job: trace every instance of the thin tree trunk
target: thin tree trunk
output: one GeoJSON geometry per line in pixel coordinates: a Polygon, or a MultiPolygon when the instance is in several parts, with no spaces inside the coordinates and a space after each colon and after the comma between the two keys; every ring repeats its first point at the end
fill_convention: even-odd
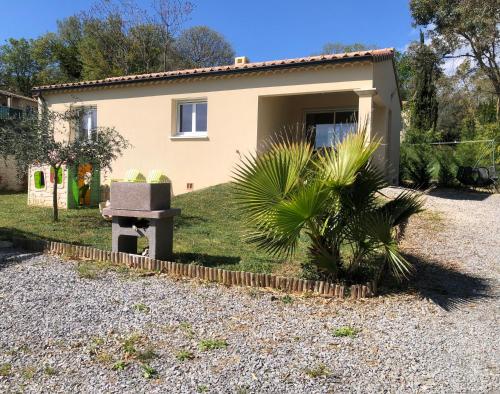
{"type": "Polygon", "coordinates": [[[54,172],[53,193],[53,220],[54,222],[58,221],[58,209],[57,188],[58,172],[59,168],[53,167],[52,168],[54,172]]]}

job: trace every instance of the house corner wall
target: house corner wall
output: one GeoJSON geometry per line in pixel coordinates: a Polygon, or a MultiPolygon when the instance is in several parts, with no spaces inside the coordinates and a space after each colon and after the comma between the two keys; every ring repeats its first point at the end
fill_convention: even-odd
{"type": "Polygon", "coordinates": [[[392,184],[398,185],[399,179],[400,141],[400,136],[402,128],[401,105],[394,66],[392,60],[385,60],[385,61],[373,63],[373,86],[376,88],[379,101],[378,105],[384,108],[384,113],[383,117],[387,117],[386,121],[381,121],[380,124],[386,124],[384,132],[387,143],[387,150],[384,154],[386,163],[386,176],[388,181],[392,184]]]}

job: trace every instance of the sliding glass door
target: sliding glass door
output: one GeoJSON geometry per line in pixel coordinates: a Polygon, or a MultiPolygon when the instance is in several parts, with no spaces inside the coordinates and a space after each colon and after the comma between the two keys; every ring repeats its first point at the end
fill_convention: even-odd
{"type": "Polygon", "coordinates": [[[342,141],[348,133],[356,130],[357,124],[358,110],[332,110],[330,111],[312,111],[306,113],[306,126],[311,143],[314,143],[315,149],[330,147],[342,141]]]}

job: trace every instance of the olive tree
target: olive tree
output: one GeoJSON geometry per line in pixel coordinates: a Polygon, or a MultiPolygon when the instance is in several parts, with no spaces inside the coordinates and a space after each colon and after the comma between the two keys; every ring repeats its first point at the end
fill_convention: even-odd
{"type": "MultiPolygon", "coordinates": [[[[49,166],[56,175],[63,165],[71,165],[85,160],[102,169],[111,169],[112,164],[117,157],[121,156],[124,150],[129,147],[129,142],[113,128],[107,127],[99,127],[94,130],[91,138],[79,138],[70,131],[79,118],[79,113],[73,109],[63,112],[57,112],[44,108],[40,112],[29,116],[25,116],[20,119],[11,119],[3,120],[0,124],[0,139],[3,143],[0,148],[0,155],[4,157],[11,155],[15,156],[18,173],[22,174],[26,173],[31,165],[36,164],[49,166]]],[[[57,181],[54,181],[53,190],[53,220],[58,222],[57,181]]]]}

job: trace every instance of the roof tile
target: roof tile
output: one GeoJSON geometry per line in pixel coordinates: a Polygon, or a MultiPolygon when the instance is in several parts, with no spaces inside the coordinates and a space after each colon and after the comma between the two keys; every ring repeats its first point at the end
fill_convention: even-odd
{"type": "Polygon", "coordinates": [[[386,48],[363,51],[306,57],[240,64],[192,69],[178,70],[163,72],[134,75],[119,76],[96,80],[46,85],[33,88],[33,92],[56,90],[69,88],[102,85],[106,85],[123,82],[134,81],[147,81],[153,79],[184,76],[184,75],[207,74],[259,68],[271,68],[285,65],[304,64],[324,61],[326,62],[338,59],[345,59],[363,57],[371,57],[375,60],[384,60],[392,57],[394,53],[394,48],[386,48]]]}

